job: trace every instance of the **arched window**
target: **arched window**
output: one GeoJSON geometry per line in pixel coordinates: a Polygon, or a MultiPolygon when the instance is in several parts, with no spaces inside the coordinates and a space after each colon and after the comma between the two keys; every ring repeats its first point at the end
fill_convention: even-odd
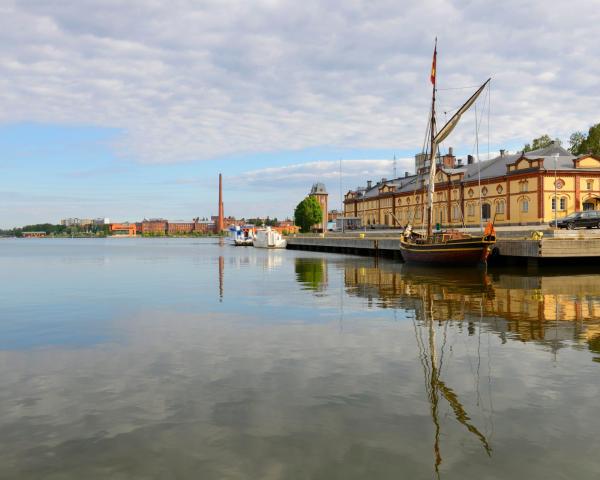
{"type": "Polygon", "coordinates": [[[529,203],[527,199],[523,199],[521,202],[521,212],[526,213],[528,212],[528,207],[529,203]]]}
{"type": "Polygon", "coordinates": [[[468,206],[468,216],[474,216],[474,205],[473,203],[469,203],[468,206]]]}
{"type": "Polygon", "coordinates": [[[503,200],[499,200],[496,205],[496,213],[500,214],[504,214],[505,212],[505,201],[503,200]]]}
{"type": "Polygon", "coordinates": [[[555,211],[556,209],[556,197],[552,197],[551,206],[552,204],[552,211],[555,211]]]}
{"type": "Polygon", "coordinates": [[[458,205],[454,204],[452,210],[452,217],[454,220],[458,220],[460,218],[459,215],[459,210],[458,205]]]}
{"type": "Polygon", "coordinates": [[[486,220],[491,218],[491,207],[489,203],[484,203],[483,205],[482,203],[481,214],[483,219],[487,219],[486,220]]]}

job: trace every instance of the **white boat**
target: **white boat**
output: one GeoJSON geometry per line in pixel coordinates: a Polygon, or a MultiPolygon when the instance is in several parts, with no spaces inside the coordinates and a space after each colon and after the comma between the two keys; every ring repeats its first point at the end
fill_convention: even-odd
{"type": "Polygon", "coordinates": [[[245,226],[232,225],[229,229],[230,235],[229,235],[232,242],[235,246],[252,246],[255,238],[254,229],[254,225],[243,225],[245,226]]]}
{"type": "Polygon", "coordinates": [[[265,227],[267,228],[257,230],[256,235],[254,241],[254,246],[258,248],[286,248],[287,242],[277,230],[273,230],[269,227],[265,227]]]}

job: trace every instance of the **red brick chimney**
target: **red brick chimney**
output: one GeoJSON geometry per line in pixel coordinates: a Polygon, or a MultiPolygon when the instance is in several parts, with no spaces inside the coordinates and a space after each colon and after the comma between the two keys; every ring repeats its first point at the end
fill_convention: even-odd
{"type": "Polygon", "coordinates": [[[219,174],[219,198],[218,215],[218,219],[216,227],[216,232],[219,233],[224,230],[224,211],[223,207],[222,186],[222,174],[219,174]]]}

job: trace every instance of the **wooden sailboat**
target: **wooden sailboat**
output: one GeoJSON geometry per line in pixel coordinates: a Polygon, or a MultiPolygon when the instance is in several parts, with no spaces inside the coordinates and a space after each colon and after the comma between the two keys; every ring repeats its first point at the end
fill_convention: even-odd
{"type": "Polygon", "coordinates": [[[474,103],[489,83],[489,79],[465,102],[439,132],[436,132],[435,107],[436,79],[436,66],[437,46],[434,51],[431,78],[433,89],[430,127],[429,178],[427,188],[427,230],[424,235],[413,231],[412,225],[407,224],[400,241],[400,247],[404,260],[408,262],[454,266],[471,265],[486,262],[496,238],[493,223],[489,222],[482,235],[474,236],[455,230],[450,230],[434,233],[432,228],[433,222],[433,200],[435,187],[436,157],[439,145],[451,133],[458,123],[461,117],[474,103]]]}

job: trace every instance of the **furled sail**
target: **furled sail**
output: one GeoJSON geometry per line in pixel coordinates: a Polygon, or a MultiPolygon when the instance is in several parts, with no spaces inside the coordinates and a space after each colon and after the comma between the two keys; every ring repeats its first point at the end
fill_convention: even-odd
{"type": "Polygon", "coordinates": [[[491,79],[488,79],[467,101],[439,131],[435,137],[434,136],[433,142],[436,146],[443,142],[446,137],[451,133],[458,123],[461,117],[472,105],[477,99],[486,86],[487,86],[491,79]]]}

